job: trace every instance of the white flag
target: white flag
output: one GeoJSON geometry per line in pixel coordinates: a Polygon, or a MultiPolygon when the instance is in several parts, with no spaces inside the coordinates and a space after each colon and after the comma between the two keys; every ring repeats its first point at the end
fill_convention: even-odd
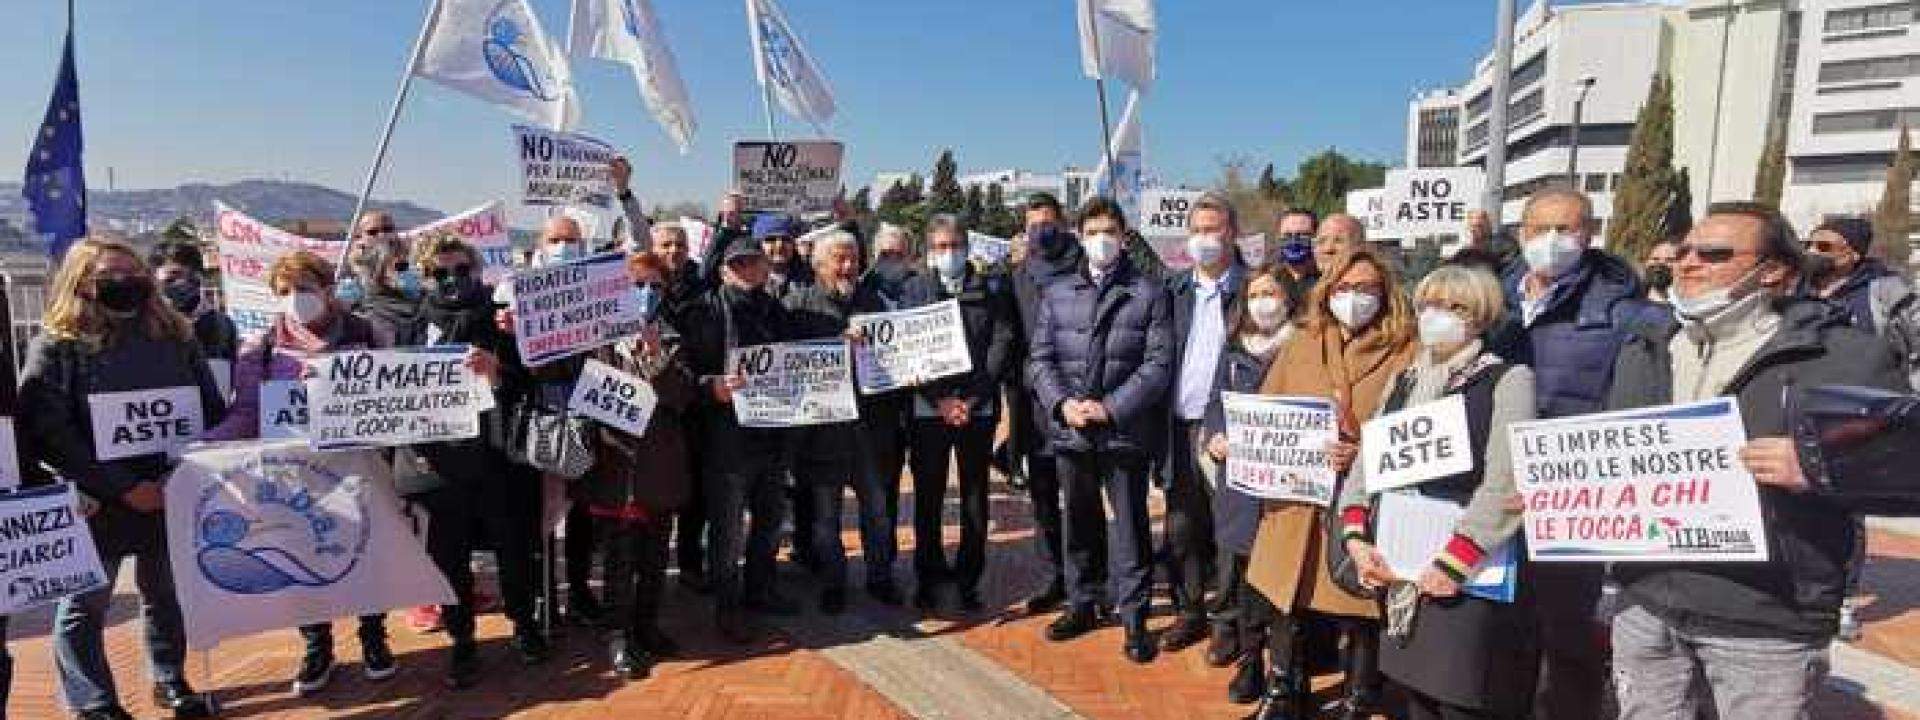
{"type": "Polygon", "coordinates": [[[1141,95],[1138,90],[1129,93],[1129,98],[1118,127],[1113,135],[1110,151],[1112,163],[1110,168],[1107,156],[1103,156],[1097,171],[1093,191],[1107,196],[1119,203],[1129,218],[1138,219],[1137,208],[1143,184],[1143,135],[1139,116],[1141,95]]]}
{"type": "Polygon", "coordinates": [[[455,596],[402,515],[387,463],[374,451],[316,452],[303,439],[212,444],[188,451],[165,485],[165,508],[169,553],[189,647],[207,648],[226,638],[398,608],[450,603],[455,596]]]}
{"type": "Polygon", "coordinates": [[[697,126],[687,92],[679,73],[674,55],[666,43],[665,34],[649,0],[574,0],[571,48],[578,54],[629,64],[639,86],[641,95],[657,120],[673,139],[683,154],[688,153],[697,126]]]}
{"type": "Polygon", "coordinates": [[[1127,83],[1136,90],[1144,92],[1150,89],[1156,75],[1154,42],[1157,29],[1153,0],[1076,0],[1082,52],[1083,71],[1090,78],[1098,79],[1112,77],[1127,83]]]}
{"type": "Polygon", "coordinates": [[[573,96],[570,71],[563,53],[548,38],[525,0],[439,0],[425,46],[412,73],[501,106],[554,129],[570,129],[578,112],[573,96]]]}
{"type": "Polygon", "coordinates": [[[748,17],[754,48],[756,74],[759,82],[770,89],[771,93],[788,112],[818,127],[826,125],[837,111],[833,95],[824,75],[813,61],[773,0],[747,0],[748,17]]]}

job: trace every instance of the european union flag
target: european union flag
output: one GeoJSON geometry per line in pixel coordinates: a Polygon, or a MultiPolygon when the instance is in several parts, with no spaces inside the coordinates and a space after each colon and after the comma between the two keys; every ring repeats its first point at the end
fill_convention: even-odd
{"type": "Polygon", "coordinates": [[[85,181],[82,160],[83,145],[77,80],[74,64],[72,31],[69,27],[58,75],[42,126],[38,129],[25,171],[23,194],[28,202],[36,232],[48,246],[50,254],[58,260],[69,245],[87,234],[85,181]]]}

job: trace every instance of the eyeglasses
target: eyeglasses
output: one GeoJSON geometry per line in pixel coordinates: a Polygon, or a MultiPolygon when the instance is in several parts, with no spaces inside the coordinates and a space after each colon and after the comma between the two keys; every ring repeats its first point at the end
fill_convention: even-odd
{"type": "Polygon", "coordinates": [[[1712,265],[1724,264],[1738,255],[1749,254],[1741,252],[1732,247],[1722,244],[1706,244],[1684,243],[1676,247],[1675,262],[1682,262],[1691,254],[1697,257],[1700,262],[1712,265]]]}
{"type": "Polygon", "coordinates": [[[392,266],[392,270],[395,272],[407,272],[410,268],[409,262],[402,260],[395,262],[392,266]]]}
{"type": "Polygon", "coordinates": [[[458,264],[458,265],[436,268],[430,272],[430,276],[437,281],[442,281],[452,277],[469,277],[472,273],[472,266],[468,264],[458,264]]]}

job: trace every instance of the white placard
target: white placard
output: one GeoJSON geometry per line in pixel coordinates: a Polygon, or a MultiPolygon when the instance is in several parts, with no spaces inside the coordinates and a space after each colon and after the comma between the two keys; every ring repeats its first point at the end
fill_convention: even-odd
{"type": "Polygon", "coordinates": [[[395,446],[473,438],[479,436],[479,413],[486,408],[479,398],[487,391],[467,366],[465,345],[447,345],[424,348],[350,351],[329,354],[305,361],[308,369],[305,384],[309,400],[309,436],[314,448],[321,450],[347,449],[374,446],[395,446]]]}
{"type": "Polygon", "coordinates": [[[736,350],[729,356],[728,371],[745,376],[747,386],[733,393],[732,403],[737,421],[744,427],[791,427],[853,421],[859,418],[850,368],[851,354],[844,340],[834,339],[759,345],[736,350]]]}
{"type": "Polygon", "coordinates": [[[1769,555],[1757,484],[1737,459],[1747,437],[1736,399],[1729,396],[1706,401],[1509,425],[1515,478],[1526,507],[1525,529],[1530,557],[1536,561],[1612,562],[1765,561],[1769,555]]]}
{"type": "Polygon", "coordinates": [[[971,372],[972,366],[958,301],[950,299],[927,306],[891,312],[852,316],[849,320],[850,327],[865,331],[866,342],[853,345],[857,383],[862,394],[873,394],[901,388],[921,385],[933,380],[971,372]]]}
{"type": "Polygon", "coordinates": [[[233,360],[209,358],[206,362],[215,383],[219,396],[223,399],[231,399],[233,390],[232,385],[233,360]]]}
{"type": "Polygon", "coordinates": [[[1231,486],[1255,497],[1327,505],[1332,501],[1335,479],[1327,448],[1337,436],[1333,401],[1321,398],[1274,396],[1222,392],[1229,447],[1225,474],[1231,486]]]}
{"type": "Polygon", "coordinates": [[[688,217],[681,217],[678,221],[681,227],[687,236],[689,256],[695,263],[703,263],[713,240],[714,230],[713,226],[701,219],[688,217]]]}
{"type": "Polygon", "coordinates": [[[1187,255],[1188,218],[1193,206],[1205,194],[1201,191],[1157,189],[1143,191],[1140,212],[1140,233],[1169,268],[1183,269],[1192,266],[1192,259],[1187,255]]]}
{"type": "Polygon", "coordinates": [[[516,150],[521,161],[522,203],[531,206],[582,205],[610,209],[616,205],[609,162],[618,154],[611,146],[601,141],[581,134],[556,131],[515,124],[516,150]]]}
{"type": "MultiPolygon", "coordinates": [[[[1398,578],[1410,582],[1417,581],[1451,539],[1465,510],[1457,503],[1404,491],[1381,493],[1374,513],[1376,518],[1375,543],[1387,565],[1398,578]]],[[[1480,597],[1507,602],[1513,600],[1514,571],[1514,542],[1508,541],[1488,551],[1469,575],[1463,590],[1480,597]]]]}
{"type": "Polygon", "coordinates": [[[1463,167],[1445,168],[1399,169],[1387,172],[1383,201],[1385,215],[1383,233],[1398,238],[1413,238],[1463,233],[1468,212],[1480,205],[1486,175],[1479,168],[1463,167]]]}
{"type": "Polygon", "coordinates": [[[571,412],[606,424],[635,437],[644,435],[657,404],[657,397],[649,383],[597,359],[588,359],[576,383],[567,407],[571,412]]]}
{"type": "Polygon", "coordinates": [[[1392,237],[1387,231],[1387,218],[1384,188],[1369,188],[1371,189],[1352,190],[1347,193],[1345,201],[1345,213],[1361,221],[1364,226],[1367,237],[1371,240],[1380,240],[1392,237]]]}
{"type": "Polygon", "coordinates": [[[1008,263],[1011,245],[1009,240],[971,231],[968,232],[968,248],[970,260],[983,268],[991,267],[1008,263]]]}
{"type": "Polygon", "coordinates": [[[315,240],[291,234],[261,222],[216,201],[216,241],[221,269],[221,285],[225,310],[242,336],[267,329],[282,304],[267,285],[267,274],[274,262],[284,255],[299,250],[309,251],[337,267],[342,258],[346,243],[315,240]]]}
{"type": "Polygon", "coordinates": [[[1464,397],[1455,393],[1434,401],[1371,420],[1363,424],[1359,458],[1364,463],[1367,492],[1371,494],[1471,471],[1474,465],[1464,397]]]}
{"type": "Polygon", "coordinates": [[[145,390],[95,393],[88,396],[90,416],[96,459],[100,462],[152,454],[175,455],[205,429],[200,392],[196,387],[180,386],[145,390]]]}
{"type": "Polygon", "coordinates": [[[80,515],[76,490],[70,482],[57,485],[35,488],[0,496],[0,616],[12,615],[53,602],[61,598],[106,587],[106,577],[87,523],[80,515]]]}
{"type": "Polygon", "coordinates": [[[472,209],[407,231],[400,234],[410,247],[423,240],[457,239],[474,248],[481,256],[484,264],[483,281],[489,284],[499,283],[513,270],[513,248],[504,203],[496,200],[472,209]]]}
{"type": "Polygon", "coordinates": [[[301,380],[265,380],[259,386],[258,417],[258,437],[263,440],[307,437],[310,410],[307,388],[301,380]]]}
{"type": "Polygon", "coordinates": [[[744,198],[742,211],[801,213],[829,211],[842,186],[841,179],[844,145],[833,141],[808,141],[788,142],[742,141],[734,144],[733,186],[744,198]]]}
{"type": "Polygon", "coordinates": [[[530,366],[538,366],[609,344],[620,338],[640,333],[647,320],[635,294],[622,253],[607,253],[564,264],[523,270],[511,276],[511,305],[514,311],[515,339],[523,361],[530,366]]]}

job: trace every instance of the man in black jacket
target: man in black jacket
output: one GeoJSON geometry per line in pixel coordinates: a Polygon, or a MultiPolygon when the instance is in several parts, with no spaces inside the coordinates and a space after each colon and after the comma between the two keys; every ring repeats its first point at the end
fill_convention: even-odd
{"type": "Polygon", "coordinates": [[[1803,718],[1827,668],[1827,650],[1836,630],[1846,567],[1857,530],[1843,507],[1826,500],[1810,485],[1788,428],[1783,400],[1794,385],[1854,385],[1905,390],[1906,384],[1887,345],[1849,325],[1846,316],[1821,303],[1788,298],[1805,259],[1778,211],[1751,202],[1714,205],[1680,247],[1672,299],[1678,324],[1632,334],[1619,352],[1607,404],[1610,409],[1639,408],[1725,396],[1737,397],[1748,439],[1737,459],[1758,483],[1771,559],[1763,563],[1625,563],[1614,566],[1625,602],[1612,627],[1613,663],[1623,719],[1692,717],[1704,686],[1723,719],[1803,718]]]}
{"type": "Polygon", "coordinates": [[[703,458],[710,484],[706,498],[709,524],[707,567],[715,595],[719,630],[729,640],[743,643],[752,639],[741,612],[749,608],[789,614],[798,607],[775,591],[774,561],[780,524],[786,511],[782,493],[786,436],[783,430],[741,427],[732,408],[733,392],[744,385],[744,379],[729,369],[729,357],[736,349],[789,340],[791,319],[778,300],[768,293],[769,261],[759,242],[742,238],[729,244],[718,257],[721,284],[687,309],[683,347],[688,365],[700,379],[707,397],[700,407],[703,458]],[[743,515],[750,515],[750,523],[743,537],[741,529],[743,515]],[[744,557],[744,576],[739,568],[744,557]]]}

